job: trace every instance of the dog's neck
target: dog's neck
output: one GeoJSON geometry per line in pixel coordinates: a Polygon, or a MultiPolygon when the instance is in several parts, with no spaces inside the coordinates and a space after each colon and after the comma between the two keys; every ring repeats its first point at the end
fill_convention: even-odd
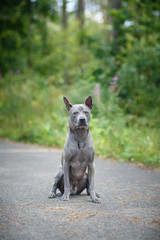
{"type": "Polygon", "coordinates": [[[84,143],[88,135],[89,129],[83,128],[77,128],[73,130],[70,128],[70,132],[74,135],[74,139],[79,143],[84,143]]]}

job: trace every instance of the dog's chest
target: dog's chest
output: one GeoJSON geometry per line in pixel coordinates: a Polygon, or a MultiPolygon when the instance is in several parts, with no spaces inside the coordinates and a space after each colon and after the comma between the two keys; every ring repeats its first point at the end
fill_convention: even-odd
{"type": "Polygon", "coordinates": [[[88,165],[89,161],[90,161],[92,156],[91,157],[91,153],[90,148],[89,148],[83,143],[79,143],[77,147],[72,149],[70,157],[70,165],[73,167],[81,167],[79,166],[86,167],[84,166],[88,165]]]}
{"type": "Polygon", "coordinates": [[[78,143],[75,151],[75,155],[79,158],[81,159],[79,160],[84,160],[82,161],[90,159],[91,155],[90,147],[89,147],[84,143],[78,143]]]}
{"type": "Polygon", "coordinates": [[[84,151],[79,150],[74,153],[70,161],[70,164],[69,164],[71,168],[70,171],[71,169],[71,174],[74,179],[81,179],[83,177],[89,162],[89,158],[90,160],[88,153],[86,156],[86,152],[84,155],[84,151]]]}

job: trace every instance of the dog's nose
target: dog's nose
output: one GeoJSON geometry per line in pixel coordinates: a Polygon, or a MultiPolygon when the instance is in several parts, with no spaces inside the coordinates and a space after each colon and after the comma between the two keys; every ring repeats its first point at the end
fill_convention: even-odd
{"type": "Polygon", "coordinates": [[[82,116],[79,120],[81,124],[84,124],[85,122],[85,118],[83,117],[82,116]]]}

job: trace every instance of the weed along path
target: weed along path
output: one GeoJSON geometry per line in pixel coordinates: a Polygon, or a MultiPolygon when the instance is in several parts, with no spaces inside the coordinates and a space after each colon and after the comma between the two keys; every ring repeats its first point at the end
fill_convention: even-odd
{"type": "Polygon", "coordinates": [[[97,192],[101,194],[101,204],[92,203],[89,197],[85,192],[78,196],[71,196],[69,202],[60,201],[60,196],[54,199],[47,199],[52,186],[54,176],[60,165],[61,151],[52,149],[38,147],[33,145],[14,143],[0,140],[0,176],[1,192],[0,196],[1,200],[1,220],[0,239],[13,240],[47,240],[80,239],[129,240],[149,240],[160,239],[160,172],[151,170],[144,170],[133,164],[113,162],[107,160],[95,159],[96,168],[95,187],[97,192]]]}

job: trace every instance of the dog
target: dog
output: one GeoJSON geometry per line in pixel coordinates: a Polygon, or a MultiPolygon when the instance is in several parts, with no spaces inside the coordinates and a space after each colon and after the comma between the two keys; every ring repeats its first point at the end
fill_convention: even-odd
{"type": "Polygon", "coordinates": [[[72,105],[65,96],[63,98],[64,102],[69,113],[69,127],[65,143],[61,161],[61,166],[54,179],[54,183],[50,194],[47,198],[52,198],[56,197],[56,190],[59,189],[62,194],[61,200],[68,201],[70,195],[74,195],[79,194],[86,188],[88,194],[91,198],[94,203],[100,203],[99,198],[99,194],[95,192],[94,185],[94,175],[95,171],[94,160],[94,147],[92,137],[89,130],[90,115],[92,107],[93,107],[92,102],[92,98],[90,95],[86,100],[84,104],[80,104],[72,105]]]}

